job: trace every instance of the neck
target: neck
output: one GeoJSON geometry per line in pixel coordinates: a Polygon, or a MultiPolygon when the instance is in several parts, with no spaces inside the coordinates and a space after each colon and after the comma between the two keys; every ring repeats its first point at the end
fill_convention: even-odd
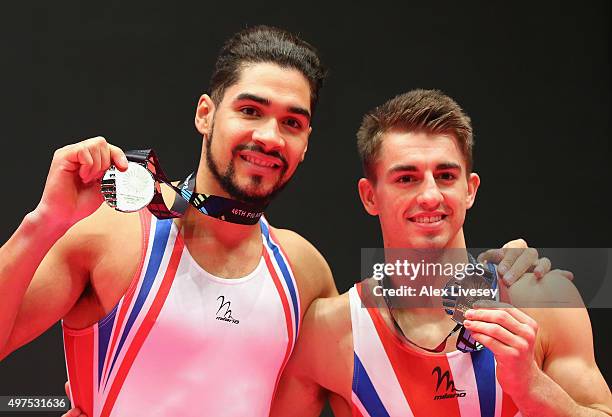
{"type": "Polygon", "coordinates": [[[428,245],[426,244],[422,246],[415,246],[414,243],[407,239],[402,234],[398,234],[396,230],[382,230],[384,249],[392,248],[398,248],[416,251],[420,251],[421,250],[426,251],[430,250],[432,253],[436,251],[440,252],[447,249],[466,249],[466,244],[463,230],[461,227],[455,235],[443,244],[433,241],[428,245]]]}
{"type": "Polygon", "coordinates": [[[441,322],[448,323],[449,317],[443,309],[442,310],[441,305],[437,307],[412,307],[408,308],[394,309],[395,315],[399,319],[406,318],[413,322],[420,324],[441,322]]]}
{"type": "MultiPolygon", "coordinates": [[[[417,294],[424,287],[432,287],[438,289],[443,289],[451,276],[433,272],[424,272],[427,264],[431,265],[464,264],[469,262],[463,232],[461,228],[454,237],[445,245],[439,248],[417,248],[408,246],[403,239],[396,239],[392,234],[384,237],[386,263],[394,263],[407,261],[415,266],[421,268],[418,273],[415,272],[412,280],[407,280],[407,276],[390,276],[390,283],[392,287],[397,288],[404,284],[416,288],[417,294]]],[[[394,309],[396,316],[400,322],[405,321],[415,324],[432,324],[436,323],[447,324],[450,318],[444,309],[441,295],[431,296],[412,296],[402,301],[402,305],[394,309]]],[[[435,271],[435,267],[430,269],[435,271]]]]}
{"type": "MultiPolygon", "coordinates": [[[[233,248],[240,245],[253,238],[258,238],[261,229],[259,223],[252,225],[246,225],[229,222],[217,219],[203,214],[189,205],[183,217],[177,221],[181,227],[187,242],[208,242],[212,244],[216,244],[226,248],[233,248]]],[[[196,183],[195,192],[205,194],[211,194],[228,198],[232,198],[222,188],[213,176],[209,171],[203,155],[200,161],[196,175],[196,183]]]]}
{"type": "Polygon", "coordinates": [[[252,238],[257,238],[261,232],[259,223],[252,225],[245,225],[228,222],[204,215],[193,208],[189,207],[182,218],[178,222],[183,231],[184,236],[187,242],[191,242],[195,241],[202,242],[206,241],[223,247],[230,248],[237,246],[252,238]]]}

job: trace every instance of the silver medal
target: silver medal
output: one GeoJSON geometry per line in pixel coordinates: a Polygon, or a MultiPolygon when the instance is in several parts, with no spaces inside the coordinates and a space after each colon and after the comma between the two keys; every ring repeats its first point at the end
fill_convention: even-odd
{"type": "Polygon", "coordinates": [[[119,211],[124,212],[135,212],[147,206],[153,198],[155,190],[155,181],[152,175],[146,168],[139,164],[131,161],[128,164],[128,169],[124,172],[119,171],[115,166],[111,166],[106,172],[101,183],[101,191],[107,204],[119,211]]]}

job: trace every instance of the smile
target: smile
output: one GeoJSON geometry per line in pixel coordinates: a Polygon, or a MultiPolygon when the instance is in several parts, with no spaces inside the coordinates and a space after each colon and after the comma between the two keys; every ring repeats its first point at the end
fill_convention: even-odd
{"type": "Polygon", "coordinates": [[[447,217],[446,215],[438,215],[434,216],[415,216],[408,219],[412,222],[423,224],[432,224],[437,223],[441,221],[447,217]]]}
{"type": "Polygon", "coordinates": [[[250,155],[240,155],[241,159],[254,165],[266,168],[271,168],[275,169],[280,167],[280,165],[274,162],[260,158],[250,155]]]}

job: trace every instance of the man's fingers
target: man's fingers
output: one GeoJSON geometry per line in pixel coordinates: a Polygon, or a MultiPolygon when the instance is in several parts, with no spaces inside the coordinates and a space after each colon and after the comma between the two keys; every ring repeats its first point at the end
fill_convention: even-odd
{"type": "Polygon", "coordinates": [[[498,267],[498,271],[503,275],[507,274],[509,272],[510,268],[514,263],[521,253],[521,249],[502,249],[503,258],[499,263],[498,267]]]}
{"type": "Polygon", "coordinates": [[[537,332],[538,325],[536,321],[530,316],[524,312],[510,304],[491,300],[480,300],[474,303],[473,308],[466,312],[466,319],[472,314],[475,313],[479,314],[485,311],[496,311],[494,310],[502,311],[510,315],[518,322],[529,326],[537,332]]]}
{"type": "Polygon", "coordinates": [[[68,160],[72,163],[78,163],[79,167],[79,175],[82,181],[87,184],[93,180],[101,178],[112,163],[124,172],[127,168],[127,160],[123,151],[119,148],[110,144],[102,137],[95,137],[84,141],[74,146],[73,150],[66,149],[72,157],[68,156],[68,160]]]}
{"type": "Polygon", "coordinates": [[[474,339],[492,351],[496,358],[511,356],[515,356],[517,351],[513,348],[504,344],[493,337],[485,334],[476,332],[472,332],[471,334],[474,339]]]}
{"type": "MultiPolygon", "coordinates": [[[[503,259],[499,261],[498,270],[503,276],[508,273],[515,262],[522,252],[522,249],[526,249],[528,248],[526,240],[521,239],[517,239],[509,242],[503,245],[502,249],[503,259]]],[[[510,276],[507,281],[511,280],[515,277],[510,276]]]]}
{"type": "Polygon", "coordinates": [[[84,144],[80,144],[78,148],[77,155],[77,160],[80,165],[79,171],[79,175],[81,180],[85,181],[88,177],[93,165],[94,161],[89,148],[84,144]]]}
{"type": "Polygon", "coordinates": [[[490,263],[499,264],[503,258],[504,251],[501,249],[490,249],[480,254],[479,253],[477,260],[481,263],[485,262],[485,261],[490,263]]]}
{"type": "MultiPolygon", "coordinates": [[[[474,324],[483,325],[487,323],[498,325],[505,329],[513,335],[516,335],[528,341],[535,340],[535,336],[537,332],[537,323],[523,312],[515,308],[502,308],[500,309],[484,309],[470,310],[465,314],[466,318],[474,324]]],[[[507,338],[498,337],[498,334],[486,330],[490,327],[476,327],[474,331],[488,334],[495,337],[504,343],[511,344],[507,338]]]]}
{"type": "Polygon", "coordinates": [[[101,178],[104,174],[109,168],[112,162],[111,160],[111,156],[110,145],[107,144],[107,145],[101,148],[100,151],[100,169],[97,175],[96,174],[96,178],[101,178]]]}
{"type": "Polygon", "coordinates": [[[527,242],[523,239],[518,239],[510,241],[503,245],[502,249],[524,249],[528,248],[527,242]]]}
{"type": "Polygon", "coordinates": [[[66,381],[64,386],[65,390],[67,396],[70,397],[70,388],[69,381],[66,381]]]}
{"type": "Polygon", "coordinates": [[[115,165],[120,171],[125,171],[128,166],[128,161],[123,150],[116,146],[109,144],[111,163],[115,165]]]}
{"type": "MultiPolygon", "coordinates": [[[[538,253],[536,249],[532,248],[525,249],[510,249],[506,250],[506,257],[508,257],[508,262],[513,259],[512,263],[508,265],[508,271],[503,273],[503,278],[507,285],[511,285],[526,272],[531,269],[538,259],[538,253]],[[516,258],[515,255],[519,255],[516,258]]],[[[500,268],[504,261],[503,259],[500,268]]]]}
{"type": "Polygon", "coordinates": [[[513,347],[521,343],[520,338],[511,331],[502,325],[494,322],[489,322],[477,320],[464,320],[464,326],[472,332],[484,334],[497,340],[505,345],[513,347]]]}
{"type": "Polygon", "coordinates": [[[534,275],[539,279],[541,278],[549,272],[552,266],[552,264],[549,258],[545,257],[539,259],[535,261],[534,275]]]}
{"type": "Polygon", "coordinates": [[[89,182],[97,177],[101,169],[101,161],[102,157],[101,154],[101,150],[99,146],[94,146],[90,148],[90,152],[93,158],[93,162],[92,167],[90,171],[89,176],[86,182],[89,182]]]}

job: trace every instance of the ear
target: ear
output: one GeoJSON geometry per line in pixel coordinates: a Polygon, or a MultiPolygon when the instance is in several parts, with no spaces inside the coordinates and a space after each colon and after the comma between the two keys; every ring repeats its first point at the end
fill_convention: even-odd
{"type": "Polygon", "coordinates": [[[212,125],[213,120],[216,107],[209,95],[203,94],[200,98],[197,105],[195,117],[195,127],[202,135],[207,136],[210,132],[212,125]]]}
{"type": "Polygon", "coordinates": [[[306,140],[306,145],[304,149],[301,157],[300,162],[303,162],[305,158],[306,153],[308,148],[308,143],[309,137],[312,131],[312,127],[309,127],[309,128],[306,140]]]}
{"type": "Polygon", "coordinates": [[[358,183],[358,189],[361,200],[363,205],[365,209],[369,214],[374,216],[378,215],[378,209],[374,191],[374,185],[369,179],[365,178],[361,178],[358,183]]]}
{"type": "Polygon", "coordinates": [[[477,173],[470,173],[467,181],[468,191],[466,198],[466,208],[468,209],[473,206],[480,183],[480,179],[477,173]]]}

